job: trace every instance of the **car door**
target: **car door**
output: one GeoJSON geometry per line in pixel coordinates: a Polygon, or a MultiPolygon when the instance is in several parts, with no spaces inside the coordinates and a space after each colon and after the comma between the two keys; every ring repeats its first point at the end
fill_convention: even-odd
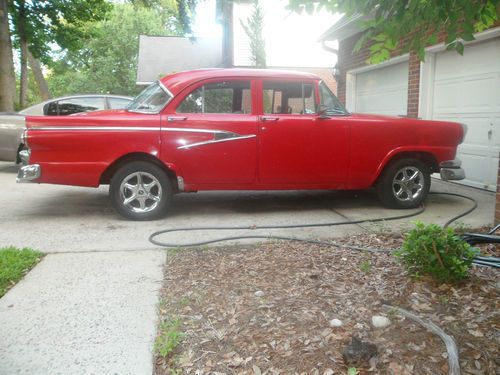
{"type": "Polygon", "coordinates": [[[300,187],[318,187],[318,184],[327,187],[340,187],[346,182],[349,157],[349,131],[348,124],[339,117],[319,115],[319,100],[320,94],[316,81],[292,80],[263,80],[261,84],[261,96],[263,110],[259,123],[260,148],[259,157],[259,181],[264,184],[288,185],[294,184],[300,187]]]}
{"type": "Polygon", "coordinates": [[[258,117],[254,112],[253,88],[251,80],[241,79],[212,79],[197,84],[185,90],[186,94],[180,95],[181,99],[171,104],[174,109],[162,116],[162,158],[175,164],[185,183],[207,188],[226,187],[230,185],[236,188],[254,183],[256,178],[257,158],[257,125],[258,117]]]}

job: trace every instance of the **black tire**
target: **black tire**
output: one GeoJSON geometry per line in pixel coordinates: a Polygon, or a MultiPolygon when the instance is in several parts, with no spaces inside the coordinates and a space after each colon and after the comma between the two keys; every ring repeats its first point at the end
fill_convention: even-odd
{"type": "Polygon", "coordinates": [[[164,170],[155,164],[143,161],[135,161],[127,164],[118,169],[111,179],[109,191],[109,195],[113,208],[122,216],[128,219],[135,220],[152,220],[157,219],[165,215],[170,205],[172,198],[172,187],[169,179],[164,170]]]}
{"type": "Polygon", "coordinates": [[[418,207],[427,197],[431,184],[429,167],[424,163],[417,159],[400,159],[388,165],[384,170],[376,186],[376,190],[378,197],[383,204],[391,208],[405,209],[418,207]]]}

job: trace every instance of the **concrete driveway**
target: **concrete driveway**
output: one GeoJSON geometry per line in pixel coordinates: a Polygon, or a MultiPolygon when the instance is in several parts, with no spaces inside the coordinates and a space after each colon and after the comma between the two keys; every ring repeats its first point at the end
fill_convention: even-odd
{"type": "MultiPolygon", "coordinates": [[[[336,192],[328,191],[306,192],[208,192],[175,196],[171,214],[164,219],[152,222],[132,222],[123,220],[113,212],[108,202],[106,186],[98,189],[15,183],[17,167],[0,162],[0,246],[30,247],[49,253],[40,264],[0,300],[0,374],[152,374],[152,352],[156,323],[156,311],[165,253],[147,241],[151,232],[174,227],[275,225],[320,222],[333,222],[399,215],[403,211],[383,209],[371,192],[336,192]]],[[[230,231],[222,235],[249,234],[273,234],[313,238],[329,238],[351,233],[401,229],[409,226],[414,218],[395,222],[288,230],[230,231]]],[[[432,190],[459,193],[474,197],[480,205],[474,213],[461,220],[464,224],[475,227],[492,224],[495,201],[493,193],[434,180],[432,190]]],[[[426,201],[427,211],[417,219],[441,224],[471,206],[471,202],[455,197],[433,195],[426,201]]],[[[216,238],[221,234],[206,232],[178,233],[162,240],[185,242],[216,238]]]]}
{"type": "MultiPolygon", "coordinates": [[[[152,232],[167,228],[203,226],[238,226],[292,224],[319,222],[332,222],[368,218],[401,215],[403,211],[384,209],[371,192],[300,191],[280,192],[207,192],[192,194],[182,194],[175,196],[171,213],[163,219],[151,222],[133,222],[122,219],[111,209],[107,195],[107,186],[96,189],[52,185],[16,184],[15,179],[17,167],[0,162],[0,184],[1,188],[0,203],[1,243],[20,247],[27,246],[46,252],[105,251],[122,251],[158,249],[147,241],[152,232]]],[[[494,209],[494,194],[480,190],[442,182],[434,178],[432,191],[446,191],[464,194],[476,199],[480,206],[474,213],[461,220],[465,224],[477,227],[492,224],[494,209]]],[[[468,201],[456,197],[430,196],[426,203],[427,211],[417,219],[442,224],[471,205],[468,201]]],[[[381,230],[381,224],[373,225],[366,224],[345,226],[271,231],[259,231],[259,234],[276,234],[326,238],[369,229],[381,230]]],[[[168,241],[179,243],[220,237],[219,233],[201,232],[187,232],[169,236],[168,241]]],[[[399,222],[392,222],[383,229],[396,230],[409,224],[414,218],[399,222]]],[[[231,234],[249,232],[239,231],[231,234]]]]}

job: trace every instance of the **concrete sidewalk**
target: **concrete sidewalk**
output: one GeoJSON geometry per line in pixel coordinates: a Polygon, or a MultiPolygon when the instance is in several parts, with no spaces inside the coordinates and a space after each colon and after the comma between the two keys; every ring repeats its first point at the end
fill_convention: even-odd
{"type": "Polygon", "coordinates": [[[46,256],[26,277],[0,300],[0,374],[28,374],[32,375],[75,374],[110,374],[131,375],[152,374],[153,368],[152,348],[155,336],[157,315],[156,306],[163,276],[162,268],[165,258],[164,251],[151,252],[55,254],[46,256]]]}

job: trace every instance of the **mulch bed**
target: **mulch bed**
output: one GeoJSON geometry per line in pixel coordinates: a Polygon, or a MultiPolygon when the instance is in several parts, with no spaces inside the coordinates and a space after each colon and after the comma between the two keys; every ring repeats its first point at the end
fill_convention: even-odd
{"type": "MultiPolygon", "coordinates": [[[[435,323],[454,338],[459,348],[462,374],[500,374],[499,343],[500,339],[499,294],[500,282],[498,270],[474,266],[469,279],[458,285],[439,285],[427,278],[411,279],[394,257],[385,253],[371,253],[300,243],[284,242],[261,245],[182,250],[168,254],[162,298],[165,302],[160,309],[160,319],[179,318],[185,335],[180,346],[166,358],[155,356],[156,374],[188,373],[195,374],[346,374],[349,366],[344,363],[342,352],[353,336],[377,345],[378,355],[362,366],[355,367],[359,374],[448,374],[446,348],[440,339],[412,321],[383,310],[383,304],[401,307],[435,323]],[[392,321],[387,328],[373,328],[371,318],[375,315],[385,315],[392,321]],[[331,319],[341,319],[342,327],[330,326],[331,319]]],[[[340,239],[335,241],[363,246],[398,248],[402,241],[401,236],[369,234],[340,239]]],[[[487,252],[499,254],[490,245],[487,252]]]]}

